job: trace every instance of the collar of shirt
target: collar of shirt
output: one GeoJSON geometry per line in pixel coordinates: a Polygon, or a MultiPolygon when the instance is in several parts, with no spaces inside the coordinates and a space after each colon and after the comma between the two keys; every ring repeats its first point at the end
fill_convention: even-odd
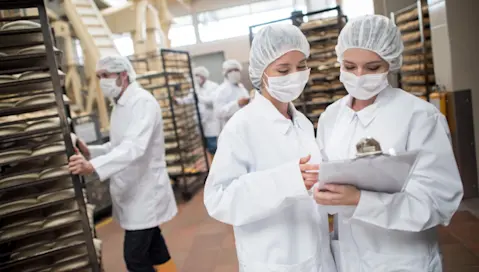
{"type": "Polygon", "coordinates": [[[387,88],[379,93],[374,103],[361,110],[356,112],[352,108],[352,103],[353,99],[352,96],[348,95],[343,99],[342,104],[344,111],[343,113],[351,122],[356,115],[359,121],[365,128],[372,122],[379,112],[381,107],[389,100],[391,93],[391,87],[387,87],[387,88]]]}
{"type": "Polygon", "coordinates": [[[136,82],[132,82],[125,90],[122,94],[116,101],[116,105],[124,106],[130,98],[135,96],[135,92],[134,89],[136,89],[140,87],[138,83],[136,82]]]}
{"type": "Polygon", "coordinates": [[[268,100],[263,96],[260,93],[256,92],[252,101],[252,106],[257,110],[258,114],[269,121],[271,121],[278,130],[280,132],[285,135],[292,127],[294,125],[301,128],[301,122],[299,118],[296,110],[292,103],[289,104],[289,112],[292,116],[292,120],[288,119],[280,113],[276,107],[268,100]]]}

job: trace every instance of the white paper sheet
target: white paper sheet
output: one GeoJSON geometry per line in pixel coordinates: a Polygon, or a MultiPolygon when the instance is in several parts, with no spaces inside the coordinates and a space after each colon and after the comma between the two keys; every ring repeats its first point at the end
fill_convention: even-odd
{"type": "Polygon", "coordinates": [[[400,153],[394,156],[387,156],[383,155],[359,158],[350,160],[325,162],[321,163],[320,168],[318,185],[321,190],[325,184],[348,184],[356,186],[358,189],[377,192],[393,193],[400,192],[406,187],[409,176],[413,169],[419,153],[417,150],[412,152],[400,153]]]}

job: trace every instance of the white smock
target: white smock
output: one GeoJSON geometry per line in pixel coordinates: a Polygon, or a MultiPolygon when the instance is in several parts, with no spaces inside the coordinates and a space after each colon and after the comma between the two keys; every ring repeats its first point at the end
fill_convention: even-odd
{"type": "Polygon", "coordinates": [[[214,110],[217,117],[220,121],[220,129],[222,129],[226,123],[237,111],[241,109],[237,101],[241,98],[249,98],[249,92],[244,88],[242,84],[235,85],[231,83],[226,79],[217,89],[216,98],[214,104],[214,110]]]}
{"type": "Polygon", "coordinates": [[[137,82],[130,84],[114,106],[111,116],[110,131],[110,141],[100,146],[88,146],[94,157],[91,162],[101,181],[110,178],[110,189],[113,211],[113,216],[125,230],[138,230],[152,228],[172,219],[177,214],[177,207],[169,177],[166,169],[163,124],[160,106],[156,100],[151,94],[140,87],[137,82]]]}
{"type": "Polygon", "coordinates": [[[236,246],[241,272],[336,272],[330,249],[328,218],[326,213],[321,214],[305,186],[299,167],[300,158],[312,154],[311,164],[321,162],[320,151],[314,139],[314,131],[311,122],[291,105],[293,120],[288,120],[265,98],[257,93],[251,103],[232,117],[220,135],[218,147],[205,187],[204,202],[210,216],[234,227],[236,246]]]}
{"type": "Polygon", "coordinates": [[[449,137],[449,129],[445,118],[433,105],[399,89],[388,87],[377,96],[375,103],[360,111],[356,112],[350,108],[351,96],[346,96],[332,105],[321,115],[318,126],[318,141],[324,158],[331,160],[339,160],[356,157],[355,145],[361,138],[372,137],[379,142],[383,151],[387,151],[392,148],[397,152],[421,150],[421,154],[413,171],[404,192],[392,194],[366,191],[361,191],[359,204],[339,213],[337,218],[339,241],[332,241],[333,245],[339,249],[335,258],[342,268],[340,272],[391,272],[395,271],[424,272],[437,272],[442,271],[440,256],[436,233],[436,226],[448,224],[461,201],[463,193],[461,181],[449,137]]]}
{"type": "MultiPolygon", "coordinates": [[[[200,113],[201,121],[203,127],[204,137],[218,137],[220,132],[220,121],[214,112],[214,102],[216,98],[217,89],[219,85],[216,83],[209,80],[206,80],[203,86],[195,85],[197,93],[198,103],[198,109],[200,113]]],[[[176,99],[179,104],[191,104],[195,103],[193,91],[191,93],[184,97],[176,99]]]]}

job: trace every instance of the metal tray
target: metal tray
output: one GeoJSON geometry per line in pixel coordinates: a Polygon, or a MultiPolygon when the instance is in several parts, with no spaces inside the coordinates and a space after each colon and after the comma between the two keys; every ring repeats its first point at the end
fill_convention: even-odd
{"type": "MultiPolygon", "coordinates": [[[[0,84],[0,93],[3,94],[32,91],[38,90],[42,90],[53,89],[53,83],[51,77],[46,77],[42,78],[25,80],[14,81],[0,84]]],[[[65,75],[59,74],[60,82],[62,86],[64,85],[65,75]]]]}
{"type": "MultiPolygon", "coordinates": [[[[47,70],[49,66],[48,67],[48,62],[46,57],[46,53],[34,53],[30,54],[12,55],[0,57],[0,63],[3,63],[0,67],[0,74],[13,74],[20,73],[28,71],[32,71],[47,70]]],[[[63,53],[60,51],[55,51],[55,55],[57,63],[60,64],[61,62],[63,53]]]]}

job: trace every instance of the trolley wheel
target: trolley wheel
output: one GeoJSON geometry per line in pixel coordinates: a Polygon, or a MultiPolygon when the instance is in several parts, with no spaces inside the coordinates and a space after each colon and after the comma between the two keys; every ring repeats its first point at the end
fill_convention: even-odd
{"type": "Polygon", "coordinates": [[[187,201],[191,200],[192,196],[193,195],[189,192],[182,192],[182,196],[185,201],[187,201]]]}

